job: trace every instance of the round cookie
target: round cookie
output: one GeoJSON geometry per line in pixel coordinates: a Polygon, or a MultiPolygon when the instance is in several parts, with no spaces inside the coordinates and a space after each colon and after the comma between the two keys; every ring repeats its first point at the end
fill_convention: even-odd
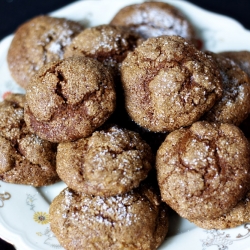
{"type": "Polygon", "coordinates": [[[91,27],[84,30],[73,39],[71,44],[65,49],[65,53],[64,57],[79,56],[85,56],[89,57],[94,58],[108,66],[110,66],[115,69],[115,73],[119,73],[121,63],[127,55],[128,51],[133,51],[138,44],[142,42],[142,38],[137,34],[124,27],[119,27],[111,25],[101,25],[99,26],[91,27]]]}
{"type": "Polygon", "coordinates": [[[195,32],[193,26],[184,16],[178,9],[171,5],[163,2],[146,2],[127,6],[121,9],[113,18],[110,23],[111,25],[125,26],[138,33],[145,38],[154,37],[165,35],[178,35],[183,37],[189,40],[193,40],[195,36],[195,32]]]}
{"type": "Polygon", "coordinates": [[[64,190],[55,198],[50,206],[49,214],[50,216],[50,225],[52,230],[62,246],[66,249],[108,249],[112,250],[121,249],[139,249],[144,250],[153,249],[157,249],[164,239],[168,230],[168,222],[167,209],[164,203],[161,202],[160,197],[153,189],[149,189],[144,187],[141,187],[125,194],[104,198],[97,196],[93,196],[74,191],[68,188],[64,190]]]}
{"type": "Polygon", "coordinates": [[[58,18],[47,16],[38,16],[22,24],[16,31],[8,51],[7,59],[10,71],[12,76],[19,85],[26,89],[31,77],[35,74],[37,70],[47,63],[56,60],[63,59],[64,50],[66,46],[70,44],[73,37],[80,32],[83,28],[80,24],[62,18],[58,18]]]}
{"type": "Polygon", "coordinates": [[[198,120],[204,113],[208,111],[221,96],[222,92],[221,79],[217,66],[213,59],[197,49],[183,38],[176,36],[161,36],[163,37],[150,38],[137,47],[134,51],[130,53],[122,63],[121,72],[122,81],[125,95],[125,103],[127,111],[133,120],[141,126],[149,130],[156,132],[161,132],[172,131],[181,127],[189,125],[198,120]]]}
{"type": "Polygon", "coordinates": [[[60,180],[56,171],[56,144],[43,140],[29,131],[24,121],[24,113],[23,108],[25,101],[25,96],[20,94],[8,94],[4,101],[0,103],[0,159],[1,157],[0,166],[0,180],[11,183],[31,185],[37,187],[52,184],[60,180]]]}
{"type": "Polygon", "coordinates": [[[214,219],[202,220],[194,220],[190,222],[192,222],[198,226],[202,228],[209,229],[224,229],[236,227],[245,223],[249,223],[250,221],[250,193],[248,193],[246,197],[242,200],[231,210],[227,213],[219,217],[214,219]]]}
{"type": "Polygon", "coordinates": [[[218,53],[234,61],[242,70],[246,72],[249,77],[250,77],[250,51],[226,51],[224,52],[218,53]]]}
{"type": "Polygon", "coordinates": [[[210,52],[207,52],[216,60],[221,73],[222,78],[222,82],[223,92],[221,99],[216,103],[208,113],[202,118],[211,122],[215,122],[232,123],[238,126],[240,124],[245,120],[250,112],[250,79],[246,73],[232,60],[221,55],[210,52]]]}
{"type": "Polygon", "coordinates": [[[232,124],[215,123],[211,123],[204,121],[200,121],[193,124],[188,128],[182,128],[169,134],[157,152],[156,160],[157,176],[162,198],[174,210],[181,216],[190,220],[203,220],[218,217],[225,213],[229,212],[246,194],[249,189],[250,171],[250,150],[249,143],[240,129],[232,124]]]}
{"type": "Polygon", "coordinates": [[[115,109],[116,94],[115,93],[112,73],[103,65],[94,59],[85,57],[73,57],[50,63],[43,66],[31,80],[26,92],[27,104],[25,107],[25,120],[29,127],[38,135],[42,138],[54,142],[71,141],[88,136],[97,128],[103,124],[109,117],[115,109]]]}
{"type": "Polygon", "coordinates": [[[112,126],[107,129],[94,132],[90,137],[85,138],[72,142],[61,143],[58,145],[57,160],[57,172],[60,177],[68,186],[74,190],[88,194],[104,196],[110,196],[128,192],[132,189],[139,186],[140,182],[146,178],[153,164],[154,159],[150,147],[140,138],[139,134],[125,129],[121,129],[116,126],[112,126]]]}

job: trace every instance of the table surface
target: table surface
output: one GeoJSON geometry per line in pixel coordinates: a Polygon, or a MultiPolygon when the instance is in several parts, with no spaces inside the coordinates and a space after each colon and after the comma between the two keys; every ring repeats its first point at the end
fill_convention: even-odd
{"type": "MultiPolygon", "coordinates": [[[[68,4],[75,1],[69,0],[45,0],[41,1],[27,0],[1,0],[0,5],[0,40],[6,36],[14,32],[18,26],[25,21],[37,15],[41,14],[45,14],[55,10],[68,4]]],[[[237,20],[246,28],[250,30],[250,20],[249,16],[250,8],[250,0],[209,0],[187,0],[201,7],[211,11],[229,16],[237,20]]],[[[15,248],[11,245],[0,239],[0,250],[14,250],[15,248]]]]}

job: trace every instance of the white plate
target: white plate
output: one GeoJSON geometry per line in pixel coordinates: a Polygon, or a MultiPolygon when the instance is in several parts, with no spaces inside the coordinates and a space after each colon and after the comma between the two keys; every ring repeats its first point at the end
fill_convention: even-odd
{"type": "MultiPolygon", "coordinates": [[[[46,187],[40,188],[36,188],[29,186],[11,184],[0,182],[0,237],[13,244],[19,250],[36,250],[63,249],[51,231],[48,222],[48,215],[49,205],[52,200],[66,185],[62,182],[46,187]]],[[[228,230],[206,230],[198,228],[185,220],[173,215],[170,222],[170,231],[166,240],[160,249],[175,250],[183,249],[202,250],[241,250],[250,249],[250,224],[246,224],[236,228],[228,230]]],[[[227,50],[250,50],[250,31],[245,30],[239,23],[230,18],[209,12],[184,1],[170,0],[165,0],[177,7],[195,24],[198,33],[204,42],[204,49],[210,50],[216,52],[227,50]]],[[[57,17],[65,17],[73,20],[80,21],[91,26],[108,23],[117,11],[122,7],[129,4],[143,1],[137,0],[120,0],[118,1],[112,0],[90,1],[79,1],[50,14],[57,17]]],[[[0,42],[0,74],[1,78],[0,93],[1,97],[6,91],[17,92],[25,92],[19,87],[18,87],[10,75],[6,61],[6,57],[9,45],[13,36],[8,36],[0,42]]]]}

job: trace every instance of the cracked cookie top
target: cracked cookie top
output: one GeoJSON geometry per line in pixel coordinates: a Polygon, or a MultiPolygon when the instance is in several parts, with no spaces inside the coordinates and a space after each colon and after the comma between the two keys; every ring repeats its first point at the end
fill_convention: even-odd
{"type": "Polygon", "coordinates": [[[20,26],[15,33],[8,52],[7,59],[10,71],[16,82],[21,86],[26,89],[31,77],[44,65],[49,62],[61,59],[63,59],[64,51],[65,47],[69,45],[73,37],[80,32],[84,28],[79,23],[65,19],[46,16],[38,16],[28,21],[20,26]]]}
{"type": "Polygon", "coordinates": [[[249,189],[250,171],[250,150],[249,143],[240,129],[232,124],[214,123],[204,121],[194,123],[190,128],[182,128],[169,134],[157,152],[156,160],[157,176],[161,192],[162,199],[184,218],[191,219],[201,220],[218,217],[225,213],[229,212],[246,194],[249,189]]]}
{"type": "Polygon", "coordinates": [[[112,67],[115,71],[115,73],[119,73],[121,62],[126,58],[128,51],[133,51],[138,44],[142,42],[141,36],[134,32],[124,27],[120,27],[111,25],[98,25],[100,26],[91,27],[84,30],[73,39],[71,44],[65,49],[64,57],[79,56],[85,56],[89,57],[94,58],[108,66],[112,67]]]}
{"type": "Polygon", "coordinates": [[[189,40],[193,40],[195,35],[193,26],[181,12],[175,7],[169,4],[161,2],[145,2],[143,3],[126,6],[119,11],[113,18],[109,24],[127,27],[143,36],[144,38],[155,37],[163,35],[178,35],[183,37],[189,40]]]}
{"type": "Polygon", "coordinates": [[[237,126],[241,124],[248,116],[250,112],[250,101],[249,103],[250,95],[250,79],[246,73],[232,60],[223,56],[223,55],[210,52],[206,52],[210,55],[215,59],[218,65],[219,70],[222,77],[222,83],[223,93],[221,99],[217,101],[213,107],[206,113],[203,119],[207,120],[211,122],[215,122],[232,123],[237,126]]]}
{"type": "Polygon", "coordinates": [[[167,207],[162,203],[158,194],[153,188],[141,186],[125,194],[108,197],[104,197],[89,195],[82,192],[77,192],[68,188],[63,190],[53,201],[50,207],[51,229],[54,233],[62,246],[66,249],[110,249],[114,250],[119,249],[157,249],[163,241],[168,231],[168,220],[167,207]]]}
{"type": "Polygon", "coordinates": [[[30,132],[25,123],[24,118],[24,111],[23,109],[25,101],[25,96],[20,94],[8,94],[4,101],[0,103],[0,159],[1,157],[0,166],[0,179],[6,182],[18,184],[23,184],[35,186],[42,186],[52,184],[60,180],[56,172],[56,149],[57,145],[42,139],[30,132]]]}
{"type": "Polygon", "coordinates": [[[57,162],[57,171],[60,177],[68,186],[74,190],[88,194],[104,196],[109,196],[127,192],[136,187],[138,187],[140,182],[146,178],[154,162],[154,158],[150,148],[140,137],[136,132],[118,128],[117,126],[112,126],[107,129],[94,132],[90,137],[85,138],[72,142],[61,143],[58,145],[57,162]]]}
{"type": "Polygon", "coordinates": [[[114,88],[113,75],[108,69],[99,62],[94,59],[85,57],[71,57],[69,58],[47,64],[38,71],[31,80],[26,93],[27,104],[25,107],[25,121],[32,130],[42,138],[55,142],[70,141],[82,138],[90,135],[93,131],[104,123],[115,110],[116,94],[114,88]]]}
{"type": "Polygon", "coordinates": [[[121,67],[121,75],[125,96],[125,103],[127,111],[133,120],[141,126],[149,130],[156,132],[161,132],[172,131],[181,127],[190,125],[197,120],[207,111],[212,107],[222,94],[221,78],[215,62],[212,57],[198,50],[184,39],[178,36],[163,36],[155,38],[150,38],[137,47],[134,51],[128,54],[121,67]]]}

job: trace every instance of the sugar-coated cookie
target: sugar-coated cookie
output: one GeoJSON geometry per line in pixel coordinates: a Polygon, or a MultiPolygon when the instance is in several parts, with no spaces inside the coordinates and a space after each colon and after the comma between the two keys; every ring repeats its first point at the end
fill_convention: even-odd
{"type": "Polygon", "coordinates": [[[233,124],[211,123],[204,121],[200,121],[195,123],[190,127],[177,130],[169,134],[157,152],[156,160],[157,176],[162,198],[171,207],[181,216],[188,219],[202,220],[210,218],[215,218],[229,212],[246,194],[249,189],[250,173],[250,150],[249,143],[241,130],[233,124]]]}
{"type": "Polygon", "coordinates": [[[71,57],[66,59],[61,60],[47,64],[38,71],[31,80],[26,94],[27,104],[25,107],[25,121],[32,130],[42,138],[55,142],[70,141],[82,138],[90,135],[93,131],[104,123],[115,110],[116,95],[114,87],[113,75],[106,67],[95,59],[84,57],[71,57]]]}

